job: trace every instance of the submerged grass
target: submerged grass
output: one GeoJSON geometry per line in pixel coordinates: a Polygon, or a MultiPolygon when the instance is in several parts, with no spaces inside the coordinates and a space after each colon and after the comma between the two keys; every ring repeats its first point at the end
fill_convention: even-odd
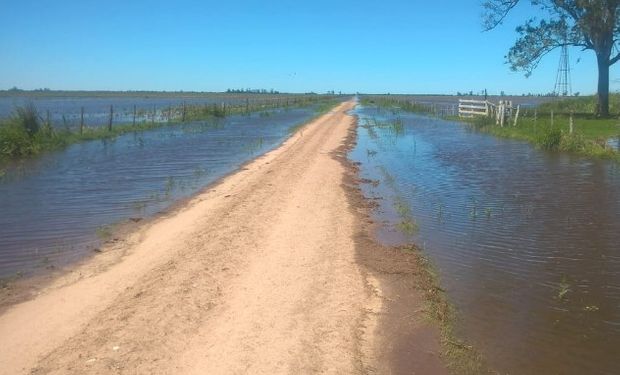
{"type": "Polygon", "coordinates": [[[399,217],[400,221],[396,224],[397,229],[406,236],[410,237],[414,235],[419,231],[419,227],[415,219],[412,214],[411,209],[408,203],[403,199],[399,197],[395,197],[393,205],[396,212],[399,217]]]}
{"type": "Polygon", "coordinates": [[[439,327],[440,333],[440,341],[442,349],[442,356],[451,373],[462,375],[475,375],[492,373],[481,354],[476,351],[474,347],[461,340],[457,336],[455,328],[457,321],[456,311],[447,298],[445,291],[441,288],[438,273],[430,260],[414,245],[409,245],[402,248],[403,251],[413,256],[419,271],[417,275],[419,288],[424,293],[425,309],[428,319],[439,327]]]}
{"type": "MultiPolygon", "coordinates": [[[[454,374],[465,375],[475,375],[492,373],[481,354],[472,346],[459,339],[455,328],[458,322],[456,310],[449,302],[445,292],[440,286],[439,274],[432,263],[416,245],[412,243],[401,247],[401,250],[411,255],[418,271],[415,275],[417,287],[423,293],[426,316],[430,322],[438,327],[440,333],[441,355],[450,372],[454,374]]],[[[419,226],[415,219],[411,206],[398,192],[395,179],[384,166],[380,165],[378,169],[382,176],[384,182],[397,193],[392,199],[393,208],[399,219],[396,228],[406,236],[410,238],[419,231],[419,226]]],[[[439,219],[443,217],[444,206],[441,205],[439,219]]]]}
{"type": "MultiPolygon", "coordinates": [[[[453,306],[449,303],[445,292],[440,286],[439,274],[432,263],[416,245],[410,244],[400,248],[401,250],[413,256],[418,271],[416,275],[418,287],[424,295],[426,317],[439,328],[442,356],[451,373],[462,375],[477,375],[491,372],[482,357],[474,348],[458,338],[455,329],[457,322],[457,314],[453,306]]],[[[411,237],[419,231],[419,227],[413,215],[410,205],[400,196],[396,196],[393,200],[394,208],[401,221],[396,226],[406,236],[411,237]]]]}

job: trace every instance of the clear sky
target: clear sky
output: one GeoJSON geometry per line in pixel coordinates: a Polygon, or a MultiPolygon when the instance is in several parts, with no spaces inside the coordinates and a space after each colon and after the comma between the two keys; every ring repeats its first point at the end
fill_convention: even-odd
{"type": "MultiPolygon", "coordinates": [[[[226,1],[66,0],[3,0],[0,11],[0,90],[16,86],[24,89],[45,88],[58,89],[222,91],[228,88],[262,88],[293,92],[333,90],[347,92],[400,93],[450,93],[488,89],[489,93],[549,92],[553,90],[560,52],[550,54],[530,78],[510,71],[503,58],[516,37],[515,27],[533,11],[526,6],[516,10],[504,25],[491,32],[481,32],[481,0],[399,0],[365,1],[336,0],[288,1],[280,0],[226,1]]],[[[587,95],[596,91],[596,67],[593,52],[570,49],[573,89],[587,95]]],[[[617,67],[611,67],[611,86],[614,90],[620,87],[617,67]]]]}

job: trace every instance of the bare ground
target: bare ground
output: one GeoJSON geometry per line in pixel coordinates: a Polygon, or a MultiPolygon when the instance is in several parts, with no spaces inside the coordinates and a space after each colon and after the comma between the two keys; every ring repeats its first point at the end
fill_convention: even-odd
{"type": "Polygon", "coordinates": [[[438,331],[424,322],[422,295],[415,285],[416,266],[399,250],[380,246],[371,239],[370,207],[358,190],[355,166],[346,161],[345,152],[354,143],[355,119],[346,113],[354,104],[348,102],[302,128],[284,144],[199,195],[173,213],[143,225],[123,241],[107,247],[102,254],[59,277],[28,300],[5,308],[0,317],[0,374],[110,374],[179,374],[368,373],[439,374],[447,372],[439,357],[438,331]]]}

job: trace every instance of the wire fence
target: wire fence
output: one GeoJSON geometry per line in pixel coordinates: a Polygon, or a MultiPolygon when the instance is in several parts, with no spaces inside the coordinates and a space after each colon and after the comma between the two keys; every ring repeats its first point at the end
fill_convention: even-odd
{"type": "Polygon", "coordinates": [[[7,98],[0,98],[0,118],[10,118],[15,112],[16,108],[31,104],[36,108],[40,122],[49,128],[76,131],[81,131],[87,127],[106,127],[111,128],[116,125],[134,125],[148,123],[162,123],[201,120],[211,117],[224,117],[230,115],[240,115],[260,111],[272,110],[280,108],[302,107],[333,99],[337,96],[330,95],[268,95],[226,96],[198,98],[77,98],[64,98],[36,99],[32,100],[25,98],[9,103],[7,98]]]}

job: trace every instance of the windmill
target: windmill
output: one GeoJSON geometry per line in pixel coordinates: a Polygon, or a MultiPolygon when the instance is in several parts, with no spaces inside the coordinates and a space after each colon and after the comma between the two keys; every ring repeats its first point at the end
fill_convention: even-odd
{"type": "Polygon", "coordinates": [[[558,96],[568,96],[572,95],[571,77],[570,70],[569,55],[568,51],[568,47],[565,43],[561,48],[561,52],[560,59],[557,72],[555,85],[553,93],[558,96]]]}

